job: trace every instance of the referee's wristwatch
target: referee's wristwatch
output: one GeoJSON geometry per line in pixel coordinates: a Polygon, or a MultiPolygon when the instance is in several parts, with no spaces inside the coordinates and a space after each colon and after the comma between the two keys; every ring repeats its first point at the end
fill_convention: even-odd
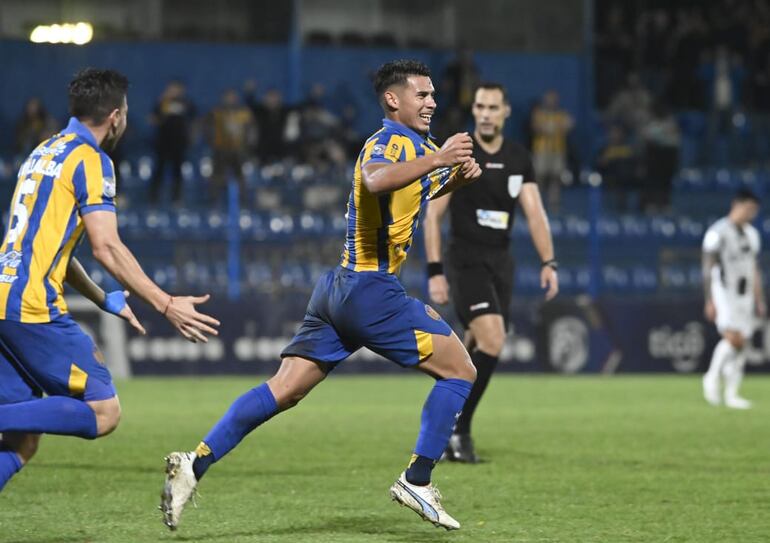
{"type": "Polygon", "coordinates": [[[542,262],[542,267],[550,267],[557,272],[558,268],[558,261],[554,258],[550,259],[542,262]]]}

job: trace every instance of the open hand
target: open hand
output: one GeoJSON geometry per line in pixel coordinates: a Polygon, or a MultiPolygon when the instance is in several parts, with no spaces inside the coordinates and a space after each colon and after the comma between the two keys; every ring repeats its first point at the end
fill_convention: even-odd
{"type": "Polygon", "coordinates": [[[209,300],[210,296],[209,294],[202,296],[172,296],[163,314],[179,332],[185,338],[194,343],[208,341],[207,334],[215,336],[219,333],[215,327],[219,326],[220,322],[214,318],[208,315],[200,313],[195,309],[195,305],[204,303],[209,300]]]}
{"type": "Polygon", "coordinates": [[[106,293],[102,309],[119,317],[125,320],[137,331],[144,336],[146,331],[134,314],[132,310],[126,301],[130,294],[129,291],[121,291],[119,290],[106,293]]]}

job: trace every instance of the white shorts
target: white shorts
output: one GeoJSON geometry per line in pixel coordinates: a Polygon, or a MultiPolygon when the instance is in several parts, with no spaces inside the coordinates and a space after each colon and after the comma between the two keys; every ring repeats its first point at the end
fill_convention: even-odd
{"type": "Polygon", "coordinates": [[[741,333],[744,338],[751,338],[756,327],[755,314],[755,307],[753,295],[748,295],[740,296],[726,290],[718,283],[712,284],[712,296],[716,311],[716,325],[719,332],[734,331],[741,333]]]}

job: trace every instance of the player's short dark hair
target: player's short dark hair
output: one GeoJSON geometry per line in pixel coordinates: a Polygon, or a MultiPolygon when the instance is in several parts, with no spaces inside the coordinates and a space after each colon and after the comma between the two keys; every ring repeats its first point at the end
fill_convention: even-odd
{"type": "Polygon", "coordinates": [[[414,75],[431,77],[430,69],[423,63],[416,60],[402,59],[383,64],[377,71],[374,76],[373,81],[375,91],[378,96],[382,95],[388,88],[394,85],[405,85],[408,77],[414,75]]]}
{"type": "Polygon", "coordinates": [[[737,203],[752,202],[760,205],[760,200],[757,194],[751,190],[747,188],[739,188],[735,193],[732,200],[733,203],[737,203]]]}
{"type": "Polygon", "coordinates": [[[474,92],[474,97],[478,90],[482,89],[487,90],[499,90],[502,94],[504,103],[509,104],[508,96],[506,89],[502,84],[494,82],[484,82],[479,84],[476,88],[474,92]]]}
{"type": "Polygon", "coordinates": [[[106,69],[86,68],[75,75],[68,88],[68,94],[70,114],[80,120],[89,120],[96,124],[101,124],[113,110],[120,108],[126,96],[129,83],[127,77],[114,70],[106,69]]]}

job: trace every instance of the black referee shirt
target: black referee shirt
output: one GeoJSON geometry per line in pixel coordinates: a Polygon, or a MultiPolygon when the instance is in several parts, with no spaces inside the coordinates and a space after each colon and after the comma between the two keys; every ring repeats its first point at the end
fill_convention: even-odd
{"type": "Polygon", "coordinates": [[[497,154],[487,154],[474,138],[474,157],[484,172],[478,180],[453,194],[449,203],[451,243],[508,250],[516,205],[523,183],[535,182],[534,172],[529,152],[521,145],[506,138],[497,154]]]}

